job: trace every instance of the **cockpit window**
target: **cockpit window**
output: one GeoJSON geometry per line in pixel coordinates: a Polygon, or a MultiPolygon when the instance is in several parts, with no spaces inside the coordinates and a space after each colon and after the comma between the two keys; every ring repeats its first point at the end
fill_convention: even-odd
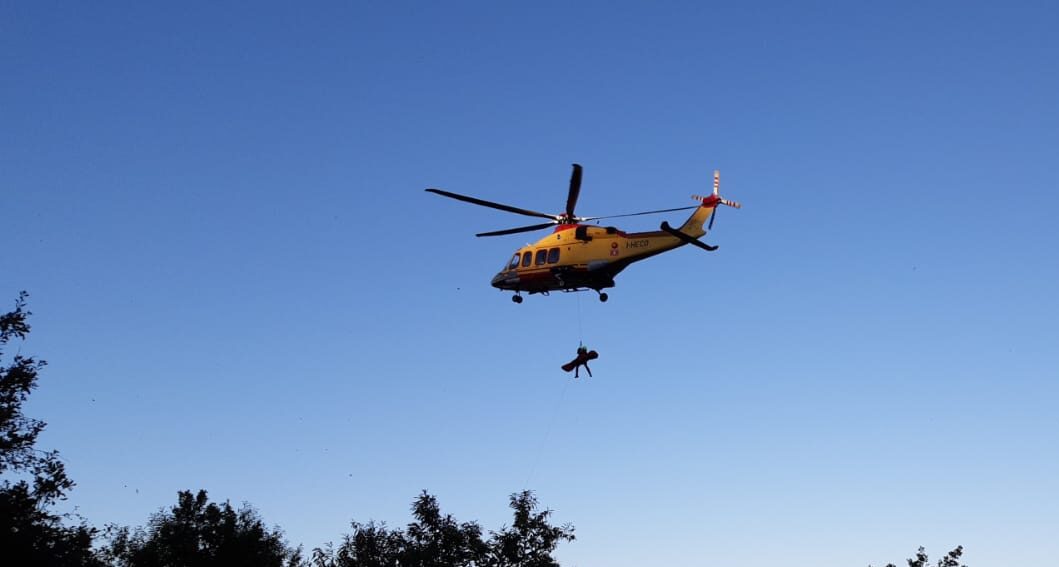
{"type": "Polygon", "coordinates": [[[508,270],[515,269],[518,265],[521,257],[519,253],[515,253],[510,262],[508,266],[508,270]]]}
{"type": "Polygon", "coordinates": [[[548,253],[548,257],[547,262],[550,264],[559,262],[560,252],[560,248],[551,248],[548,253]]]}
{"type": "Polygon", "coordinates": [[[521,263],[522,267],[529,267],[532,262],[532,252],[528,251],[523,253],[522,257],[522,261],[521,263]]]}
{"type": "Polygon", "coordinates": [[[535,265],[541,265],[545,264],[547,260],[548,252],[546,249],[541,249],[536,252],[535,261],[535,265]]]}

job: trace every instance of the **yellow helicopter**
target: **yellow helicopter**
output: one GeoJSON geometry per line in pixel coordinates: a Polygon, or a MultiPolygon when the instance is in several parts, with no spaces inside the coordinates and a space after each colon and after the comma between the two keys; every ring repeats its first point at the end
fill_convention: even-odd
{"type": "Polygon", "coordinates": [[[713,192],[706,196],[692,195],[700,204],[693,206],[597,217],[578,217],[573,213],[581,187],[582,166],[574,163],[565,211],[559,214],[549,214],[497,203],[433,188],[425,191],[466,202],[522,215],[550,219],[546,223],[475,234],[479,237],[497,236],[538,230],[554,226],[554,232],[533,244],[518,249],[500,272],[493,277],[491,283],[493,287],[514,292],[513,301],[520,304],[523,300],[521,293],[548,295],[552,291],[580,291],[590,289],[598,292],[600,301],[607,301],[608,295],[601,290],[615,286],[614,278],[630,264],[688,244],[710,251],[718,249],[699,240],[713,225],[717,206],[721,204],[740,209],[740,203],[722,198],[719,194],[719,171],[714,172],[713,192]],[[604,219],[654,214],[695,209],[689,218],[677,229],[662,221],[659,231],[627,233],[614,227],[591,226],[582,223],[604,219]]]}

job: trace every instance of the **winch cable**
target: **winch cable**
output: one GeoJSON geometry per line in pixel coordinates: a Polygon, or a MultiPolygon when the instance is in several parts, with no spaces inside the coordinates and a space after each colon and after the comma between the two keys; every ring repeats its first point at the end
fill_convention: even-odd
{"type": "Polygon", "coordinates": [[[552,430],[557,420],[563,404],[567,390],[572,380],[564,380],[564,385],[561,391],[558,401],[554,404],[552,414],[550,418],[543,438],[539,444],[528,474],[523,485],[523,490],[528,490],[529,483],[535,473],[541,457],[542,453],[550,438],[552,430]]]}
{"type": "Polygon", "coordinates": [[[583,336],[582,319],[580,294],[575,294],[577,298],[578,329],[579,346],[583,346],[583,336]]]}
{"type": "MultiPolygon", "coordinates": [[[[566,392],[572,382],[570,379],[566,379],[557,402],[553,406],[552,414],[550,418],[543,438],[539,444],[528,474],[522,489],[527,490],[530,481],[535,473],[541,457],[541,455],[551,436],[551,433],[558,418],[565,398],[566,392]]],[[[583,345],[583,330],[580,294],[576,292],[578,327],[579,347],[583,345]]]]}

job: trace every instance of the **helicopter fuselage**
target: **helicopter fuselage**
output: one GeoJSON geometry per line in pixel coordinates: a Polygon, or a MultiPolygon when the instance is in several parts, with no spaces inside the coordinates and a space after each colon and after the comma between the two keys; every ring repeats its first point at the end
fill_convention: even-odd
{"type": "MultiPolygon", "coordinates": [[[[682,246],[688,242],[664,231],[636,232],[628,233],[613,227],[604,227],[579,224],[561,224],[556,227],[553,233],[530,245],[519,248],[509,260],[504,268],[491,279],[491,286],[504,290],[530,294],[589,289],[598,291],[615,286],[614,278],[630,264],[682,246]]],[[[703,235],[702,224],[713,212],[716,202],[708,202],[700,206],[682,228],[693,238],[703,235]]],[[[606,295],[601,293],[600,299],[606,300],[606,295]]]]}

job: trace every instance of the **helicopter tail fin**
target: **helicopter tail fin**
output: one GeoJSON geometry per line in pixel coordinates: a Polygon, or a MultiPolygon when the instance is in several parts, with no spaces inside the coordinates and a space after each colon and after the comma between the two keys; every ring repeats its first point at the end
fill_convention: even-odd
{"type": "Polygon", "coordinates": [[[692,214],[679,228],[680,231],[694,238],[705,235],[707,231],[704,227],[705,223],[714,215],[717,204],[716,200],[712,203],[708,197],[701,199],[702,203],[692,214]]]}

